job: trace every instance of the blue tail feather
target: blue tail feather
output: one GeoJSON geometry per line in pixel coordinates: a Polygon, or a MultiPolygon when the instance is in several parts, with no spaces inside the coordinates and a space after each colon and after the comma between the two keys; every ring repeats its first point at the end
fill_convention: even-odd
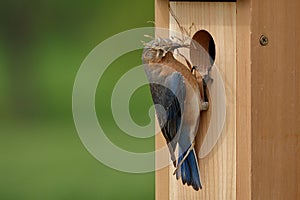
{"type": "MultiPolygon", "coordinates": [[[[190,185],[196,190],[202,189],[201,181],[200,180],[200,176],[198,168],[198,162],[197,162],[195,154],[194,149],[193,150],[189,152],[189,154],[182,164],[179,170],[178,169],[176,173],[176,177],[178,180],[181,176],[182,182],[184,185],[186,182],[189,187],[190,185]]],[[[185,152],[180,157],[179,156],[178,163],[180,163],[187,152],[185,152]]]]}
{"type": "Polygon", "coordinates": [[[185,184],[187,179],[186,175],[185,164],[184,162],[181,167],[181,171],[182,183],[185,184]]]}
{"type": "MultiPolygon", "coordinates": [[[[189,183],[191,182],[186,180],[191,180],[192,177],[191,176],[190,170],[189,169],[188,162],[183,162],[184,167],[181,168],[182,173],[184,170],[185,174],[185,180],[187,184],[188,185],[192,185],[189,183]]],[[[184,181],[183,178],[182,181],[184,181]]],[[[184,182],[183,184],[185,184],[184,182]]]]}

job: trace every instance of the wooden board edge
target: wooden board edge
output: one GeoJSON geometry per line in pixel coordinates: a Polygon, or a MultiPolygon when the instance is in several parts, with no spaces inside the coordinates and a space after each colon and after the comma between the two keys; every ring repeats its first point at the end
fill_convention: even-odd
{"type": "Polygon", "coordinates": [[[237,75],[236,79],[237,93],[237,100],[236,117],[237,121],[236,126],[237,133],[236,137],[236,165],[237,163],[236,170],[236,200],[248,200],[252,199],[251,188],[251,178],[252,180],[251,171],[251,102],[251,51],[250,47],[251,37],[251,0],[237,0],[237,28],[236,32],[237,42],[236,47],[237,45],[237,61],[236,59],[237,67],[237,75]]]}
{"type": "MultiPolygon", "coordinates": [[[[155,199],[158,200],[168,200],[169,198],[169,167],[165,167],[165,168],[158,170],[156,170],[155,175],[155,199]]],[[[155,27],[162,28],[169,28],[169,16],[168,7],[169,1],[167,0],[155,0],[155,27]]],[[[157,134],[155,137],[155,148],[157,149],[161,147],[165,144],[165,141],[161,134],[157,134]]],[[[159,127],[156,126],[156,131],[159,127]]],[[[154,162],[157,162],[157,158],[156,161],[154,162]]]]}

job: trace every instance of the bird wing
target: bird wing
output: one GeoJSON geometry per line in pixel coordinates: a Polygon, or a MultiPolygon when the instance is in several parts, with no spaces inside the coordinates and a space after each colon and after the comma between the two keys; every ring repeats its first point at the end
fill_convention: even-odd
{"type": "Polygon", "coordinates": [[[174,153],[179,137],[180,129],[184,107],[184,102],[186,93],[184,79],[181,73],[175,71],[160,79],[160,81],[150,83],[150,88],[152,96],[153,101],[155,105],[157,117],[162,133],[168,144],[171,156],[174,165],[175,167],[176,159],[174,153]]]}

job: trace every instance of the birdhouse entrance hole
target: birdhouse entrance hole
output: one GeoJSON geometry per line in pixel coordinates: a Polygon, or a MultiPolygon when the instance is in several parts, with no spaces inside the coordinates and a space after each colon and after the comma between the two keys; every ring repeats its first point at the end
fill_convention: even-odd
{"type": "Polygon", "coordinates": [[[209,68],[214,64],[216,53],[215,43],[211,35],[208,31],[204,30],[200,30],[196,32],[192,38],[192,43],[190,49],[190,54],[191,60],[193,64],[194,65],[198,67],[204,71],[209,68]]]}
{"type": "MultiPolygon", "coordinates": [[[[192,40],[190,47],[190,58],[193,65],[197,67],[200,71],[202,75],[202,76],[208,73],[209,70],[214,64],[216,56],[216,52],[215,43],[213,38],[209,32],[205,30],[199,30],[193,35],[192,40]]],[[[204,87],[207,99],[209,103],[209,109],[201,114],[200,123],[201,137],[199,134],[199,138],[195,140],[199,141],[196,148],[200,149],[201,146],[204,138],[205,138],[211,118],[211,111],[212,103],[210,93],[207,87],[204,87]]]]}

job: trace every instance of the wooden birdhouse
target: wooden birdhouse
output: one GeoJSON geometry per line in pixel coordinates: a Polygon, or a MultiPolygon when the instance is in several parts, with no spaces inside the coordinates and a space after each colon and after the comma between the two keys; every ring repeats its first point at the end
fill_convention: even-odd
{"type": "MultiPolygon", "coordinates": [[[[179,1],[155,0],[155,21],[157,27],[180,31],[176,21],[170,13],[169,6],[181,25],[187,30],[193,24],[191,31],[191,37],[202,45],[212,59],[210,63],[217,68],[220,76],[222,77],[224,88],[213,82],[209,92],[212,105],[201,117],[200,131],[196,138],[200,155],[202,146],[209,136],[224,117],[224,123],[220,135],[210,151],[202,153],[198,160],[199,164],[203,189],[199,191],[195,191],[174,178],[172,165],[156,171],[156,200],[207,199],[213,200],[278,199],[300,199],[300,192],[300,155],[300,66],[300,23],[296,21],[299,19],[300,1],[296,0],[287,1],[281,0],[196,1],[179,1]],[[226,112],[220,110],[221,96],[224,90],[226,112]],[[208,126],[212,126],[212,131],[208,133],[208,126]]],[[[204,62],[205,58],[190,50],[190,58],[193,63],[204,62]]],[[[162,136],[158,134],[156,138],[156,149],[160,148],[165,142],[162,136]]]]}

